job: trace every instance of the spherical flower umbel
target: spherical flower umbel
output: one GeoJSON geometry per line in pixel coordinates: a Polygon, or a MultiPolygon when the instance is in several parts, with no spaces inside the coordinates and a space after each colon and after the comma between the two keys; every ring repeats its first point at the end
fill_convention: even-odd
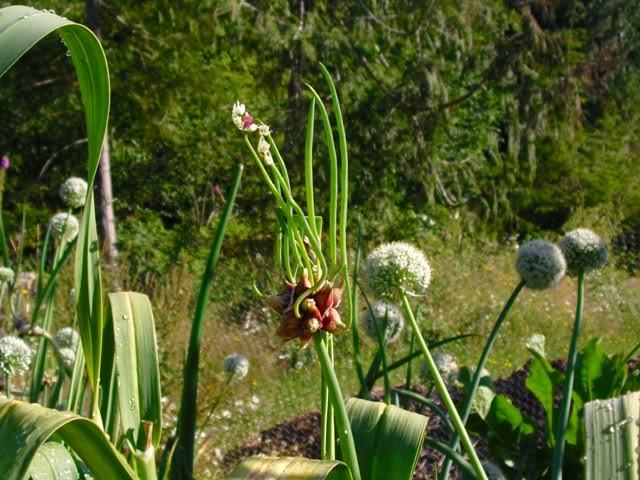
{"type": "Polygon", "coordinates": [[[404,327],[404,318],[400,310],[394,305],[385,301],[374,301],[367,310],[363,318],[365,330],[368,336],[377,341],[378,337],[378,329],[383,337],[386,343],[393,343],[398,339],[404,327]],[[386,320],[386,329],[384,328],[386,320]]]}
{"type": "Polygon", "coordinates": [[[12,283],[15,277],[15,273],[14,270],[8,267],[0,267],[0,283],[12,283]]]}
{"type": "Polygon", "coordinates": [[[69,369],[74,367],[75,360],[75,351],[70,348],[60,348],[59,353],[64,367],[69,369]]]}
{"type": "Polygon", "coordinates": [[[50,226],[52,233],[56,239],[68,242],[73,241],[77,236],[79,232],[79,223],[76,217],[67,213],[61,212],[52,216],[50,220],[50,226]]]}
{"type": "Polygon", "coordinates": [[[70,177],[61,185],[60,192],[60,196],[65,204],[70,208],[79,208],[84,206],[85,204],[87,194],[88,186],[87,182],[81,178],[77,177],[70,177]]]}
{"type": "Polygon", "coordinates": [[[236,353],[226,356],[223,363],[224,371],[230,375],[236,376],[240,379],[244,379],[247,375],[249,370],[249,360],[244,356],[236,353]]]}
{"type": "Polygon", "coordinates": [[[71,327],[64,327],[56,333],[55,340],[58,346],[62,348],[68,348],[75,352],[79,344],[80,339],[79,334],[76,330],[71,327]]]}
{"type": "MultiPolygon", "coordinates": [[[[452,384],[457,380],[459,372],[459,367],[454,357],[450,354],[439,352],[435,352],[432,356],[438,370],[446,384],[452,384]]],[[[421,376],[425,379],[431,378],[431,373],[426,363],[423,363],[421,367],[421,376]]]]}
{"type": "Polygon", "coordinates": [[[429,285],[431,277],[431,267],[424,253],[413,245],[403,242],[391,242],[379,246],[370,253],[366,259],[363,271],[363,277],[368,288],[378,297],[386,299],[394,299],[403,293],[416,296],[424,294],[429,285]]]}
{"type": "Polygon", "coordinates": [[[581,272],[587,273],[593,270],[601,268],[607,263],[608,255],[608,249],[602,240],[597,234],[590,230],[585,228],[579,228],[568,233],[560,242],[560,247],[567,263],[567,271],[570,276],[576,276],[581,272]]]}
{"type": "Polygon", "coordinates": [[[522,280],[529,289],[541,290],[553,287],[561,280],[565,273],[566,269],[566,263],[561,251],[556,245],[546,240],[536,239],[524,244],[519,247],[515,266],[522,280]]]}
{"type": "Polygon", "coordinates": [[[32,356],[32,351],[28,345],[20,338],[13,336],[0,337],[0,373],[11,376],[26,373],[30,365],[32,356]]]}

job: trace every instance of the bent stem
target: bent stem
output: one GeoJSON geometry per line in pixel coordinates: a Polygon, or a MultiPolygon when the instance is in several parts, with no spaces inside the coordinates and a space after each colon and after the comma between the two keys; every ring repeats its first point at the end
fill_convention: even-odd
{"type": "Polygon", "coordinates": [[[426,361],[427,366],[434,381],[439,394],[450,416],[454,427],[461,439],[463,447],[470,458],[472,467],[477,477],[482,480],[488,480],[477,454],[474,449],[469,436],[454,404],[447,390],[444,382],[431,355],[428,347],[421,333],[406,294],[402,292],[402,302],[405,315],[409,320],[412,328],[416,335],[416,339],[426,361]]]}
{"type": "Polygon", "coordinates": [[[338,432],[343,459],[349,468],[352,474],[353,480],[361,480],[361,478],[355,446],[353,434],[341,390],[334,370],[331,361],[329,353],[322,339],[322,334],[317,333],[313,335],[314,343],[319,359],[323,373],[327,382],[331,402],[335,411],[338,432]]]}
{"type": "MultiPolygon", "coordinates": [[[[466,424],[471,412],[473,401],[479,387],[482,376],[482,371],[485,367],[489,356],[491,352],[500,329],[517,298],[526,284],[522,280],[516,287],[507,301],[496,321],[485,344],[474,372],[470,388],[461,412],[462,424],[466,424]]],[[[442,469],[442,478],[445,480],[448,478],[452,464],[452,458],[447,458],[442,469]]],[[[460,441],[459,434],[455,433],[449,445],[453,450],[457,450],[460,441]]]]}
{"type": "Polygon", "coordinates": [[[584,283],[584,272],[578,273],[578,281],[577,302],[575,319],[568,357],[562,399],[559,412],[559,420],[557,424],[555,436],[556,442],[554,450],[551,480],[559,480],[562,478],[562,471],[566,432],[571,406],[571,397],[573,386],[577,356],[577,347],[583,315],[584,283]]]}

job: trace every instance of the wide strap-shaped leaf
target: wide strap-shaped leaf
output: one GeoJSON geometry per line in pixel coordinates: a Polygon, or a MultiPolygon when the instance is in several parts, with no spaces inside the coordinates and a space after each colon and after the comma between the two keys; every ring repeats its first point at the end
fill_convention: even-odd
{"type": "Polygon", "coordinates": [[[28,476],[31,480],[79,480],[79,475],[75,463],[70,453],[62,444],[54,442],[48,442],[41,446],[37,451],[29,467],[28,476]]]}
{"type": "Polygon", "coordinates": [[[41,446],[54,434],[58,435],[92,471],[93,477],[97,480],[135,480],[136,476],[121,455],[116,451],[98,425],[89,419],[72,414],[45,408],[39,405],[4,399],[0,401],[0,470],[3,480],[22,480],[28,472],[31,462],[41,446]]]}
{"type": "Polygon", "coordinates": [[[117,392],[121,426],[124,433],[133,432],[132,440],[139,448],[143,449],[144,434],[141,421],[153,422],[153,445],[157,447],[160,442],[161,434],[161,394],[156,335],[151,303],[146,295],[133,292],[118,292],[109,295],[109,299],[114,338],[116,373],[118,377],[117,392]]]}
{"type": "Polygon", "coordinates": [[[362,477],[371,480],[381,480],[388,479],[409,480],[413,477],[413,473],[424,441],[428,420],[425,416],[390,405],[356,398],[349,398],[346,404],[355,440],[357,453],[362,477]]]}
{"type": "Polygon", "coordinates": [[[279,479],[296,480],[351,480],[351,475],[346,465],[338,461],[328,461],[312,460],[301,457],[280,457],[276,458],[260,456],[246,458],[230,475],[227,480],[275,480],[279,479]]]}
{"type": "Polygon", "coordinates": [[[585,408],[586,438],[586,458],[585,467],[587,480],[639,480],[640,472],[640,392],[635,392],[624,396],[603,400],[596,400],[586,403],[585,408]]]}
{"type": "Polygon", "coordinates": [[[88,142],[87,175],[89,185],[87,198],[77,242],[75,274],[75,284],[78,297],[77,309],[80,332],[90,382],[96,392],[99,377],[103,323],[102,310],[102,296],[99,263],[99,248],[95,216],[95,204],[92,191],[107,126],[110,101],[110,88],[107,62],[99,41],[89,29],[50,12],[21,6],[13,6],[0,9],[0,77],[30,49],[48,34],[57,31],[66,45],[77,73],[84,107],[88,142]]]}

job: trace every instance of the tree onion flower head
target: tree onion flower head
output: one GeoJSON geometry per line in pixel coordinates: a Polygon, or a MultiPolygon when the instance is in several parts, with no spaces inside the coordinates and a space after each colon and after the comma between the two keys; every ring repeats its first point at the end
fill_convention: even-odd
{"type": "Polygon", "coordinates": [[[345,328],[338,311],[342,296],[343,288],[334,288],[330,282],[325,282],[315,294],[309,295],[300,303],[300,317],[296,317],[294,306],[297,299],[305,292],[312,287],[306,269],[302,273],[300,280],[297,284],[286,282],[285,289],[278,294],[266,297],[265,302],[276,312],[281,316],[281,322],[276,334],[286,341],[298,338],[304,348],[310,343],[314,333],[320,330],[334,333],[345,328]]]}
{"type": "Polygon", "coordinates": [[[77,331],[71,327],[64,327],[56,333],[55,340],[58,346],[62,348],[68,348],[75,352],[78,347],[80,339],[79,335],[77,331]]]}
{"type": "Polygon", "coordinates": [[[566,269],[566,263],[561,251],[556,245],[546,240],[536,239],[524,244],[519,247],[515,266],[522,280],[529,289],[541,290],[553,287],[561,280],[565,273],[566,269]]]}
{"type": "MultiPolygon", "coordinates": [[[[435,352],[432,356],[438,370],[446,384],[453,384],[457,380],[459,372],[459,367],[454,357],[450,354],[439,352],[435,352]]],[[[425,379],[431,378],[431,373],[426,362],[424,362],[421,367],[421,376],[425,379]]]]}
{"type": "Polygon", "coordinates": [[[79,208],[84,206],[85,204],[87,194],[88,186],[87,182],[83,179],[78,177],[70,177],[60,186],[60,196],[67,207],[72,208],[79,208]]]}
{"type": "Polygon", "coordinates": [[[269,166],[274,164],[273,158],[270,149],[270,145],[263,135],[260,135],[257,148],[258,153],[262,158],[265,164],[265,165],[269,166]]]}
{"type": "Polygon", "coordinates": [[[61,212],[52,216],[50,220],[50,228],[55,238],[67,242],[71,242],[76,238],[79,232],[79,223],[76,217],[67,213],[61,212]]]}
{"type": "Polygon", "coordinates": [[[76,353],[73,349],[69,348],[61,348],[59,351],[62,361],[62,362],[66,368],[71,368],[74,366],[76,353]]]}
{"type": "Polygon", "coordinates": [[[424,253],[413,245],[403,242],[391,242],[379,246],[370,253],[366,259],[363,271],[363,277],[369,290],[380,298],[392,300],[404,293],[415,296],[423,295],[429,286],[431,275],[431,267],[424,253]]]}
{"type": "Polygon", "coordinates": [[[240,354],[234,353],[225,357],[223,364],[224,371],[230,375],[243,379],[247,376],[249,369],[249,360],[244,356],[240,354]]]}
{"type": "Polygon", "coordinates": [[[378,340],[378,329],[387,343],[393,343],[399,338],[405,323],[404,318],[400,310],[394,305],[385,301],[374,301],[366,311],[364,317],[364,323],[365,331],[370,338],[378,340]]]}
{"type": "Polygon", "coordinates": [[[8,170],[10,166],[10,160],[8,156],[5,155],[1,157],[0,162],[0,169],[4,170],[8,170]]]}
{"type": "Polygon", "coordinates": [[[579,228],[568,233],[560,242],[560,247],[566,260],[568,274],[571,276],[576,276],[581,272],[587,273],[593,270],[601,268],[607,263],[608,255],[608,249],[602,240],[597,234],[590,230],[585,228],[579,228]]]}
{"type": "Polygon", "coordinates": [[[240,130],[246,132],[254,132],[258,130],[258,126],[255,122],[253,118],[246,110],[245,105],[240,103],[241,102],[237,102],[233,105],[232,112],[232,120],[235,126],[240,130]]]}
{"type": "Polygon", "coordinates": [[[13,375],[26,373],[31,363],[32,355],[32,349],[21,339],[14,336],[5,336],[0,339],[0,372],[6,375],[13,375]]]}
{"type": "Polygon", "coordinates": [[[15,277],[15,273],[14,270],[8,267],[0,267],[0,283],[12,283],[15,277]]]}
{"type": "Polygon", "coordinates": [[[535,333],[526,341],[525,346],[527,349],[538,354],[543,357],[545,356],[545,345],[546,339],[544,335],[539,333],[535,333]]]}

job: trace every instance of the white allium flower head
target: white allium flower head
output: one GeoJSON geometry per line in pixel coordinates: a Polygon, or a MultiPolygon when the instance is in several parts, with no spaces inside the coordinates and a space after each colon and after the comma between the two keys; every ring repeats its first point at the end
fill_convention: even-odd
{"type": "Polygon", "coordinates": [[[31,362],[32,354],[31,348],[20,338],[13,336],[0,337],[0,372],[6,375],[22,374],[27,372],[31,362]]]}
{"type": "Polygon", "coordinates": [[[238,129],[242,130],[242,126],[243,124],[242,120],[242,116],[236,115],[232,115],[232,120],[234,124],[238,129]]]}
{"type": "Polygon", "coordinates": [[[545,355],[545,345],[546,339],[543,334],[535,333],[526,341],[525,345],[527,349],[535,352],[539,354],[544,357],[545,355]]]}
{"type": "Polygon", "coordinates": [[[76,351],[80,341],[79,333],[71,327],[64,327],[56,333],[55,340],[58,345],[62,348],[68,348],[75,352],[76,351]]]}
{"type": "Polygon", "coordinates": [[[76,217],[67,213],[61,212],[52,216],[50,220],[50,227],[55,238],[68,242],[73,241],[77,236],[79,232],[79,222],[76,217]]]}
{"type": "Polygon", "coordinates": [[[65,367],[69,368],[73,368],[75,361],[75,351],[70,348],[61,348],[59,352],[62,359],[62,361],[65,367]]]}
{"type": "Polygon", "coordinates": [[[15,277],[15,273],[14,270],[8,267],[0,267],[0,282],[11,283],[12,283],[15,277]]]}
{"type": "MultiPolygon", "coordinates": [[[[459,367],[454,357],[450,354],[439,352],[435,352],[432,356],[438,370],[446,384],[452,384],[457,380],[459,372],[459,367]]],[[[425,361],[421,366],[421,376],[425,379],[431,378],[431,373],[425,361]]]]}
{"type": "Polygon", "coordinates": [[[270,135],[271,131],[269,126],[265,124],[262,124],[258,126],[258,132],[260,136],[265,136],[270,135]]]}
{"type": "Polygon", "coordinates": [[[225,357],[223,365],[225,373],[231,374],[243,380],[247,375],[249,370],[249,360],[245,356],[235,353],[225,357]]]}
{"type": "Polygon", "coordinates": [[[232,111],[232,115],[242,117],[246,112],[246,106],[238,101],[235,102],[233,106],[232,111]]]}
{"type": "Polygon", "coordinates": [[[429,285],[431,277],[431,267],[424,253],[413,245],[403,242],[391,242],[379,246],[370,253],[366,259],[363,271],[363,277],[368,288],[380,298],[391,299],[397,298],[402,292],[415,296],[424,294],[429,285]]]}
{"type": "Polygon", "coordinates": [[[369,337],[377,341],[377,330],[378,328],[386,343],[393,343],[399,338],[405,323],[404,318],[401,311],[394,305],[385,301],[374,301],[366,312],[363,318],[364,322],[365,331],[369,337]],[[386,330],[384,328],[386,318],[386,330]]]}
{"type": "Polygon", "coordinates": [[[70,208],[79,208],[84,206],[85,204],[87,194],[88,186],[87,182],[83,179],[78,177],[70,177],[61,185],[60,192],[60,196],[65,204],[70,208]]]}
{"type": "Polygon", "coordinates": [[[586,273],[602,267],[607,263],[608,255],[608,249],[600,237],[591,230],[584,228],[579,228],[568,233],[560,242],[560,247],[566,259],[568,275],[576,276],[582,271],[586,273]]]}
{"type": "Polygon", "coordinates": [[[515,266],[522,280],[529,289],[541,290],[553,287],[561,280],[565,273],[566,269],[566,263],[561,251],[556,245],[546,240],[536,239],[524,244],[519,247],[515,266]]]}

